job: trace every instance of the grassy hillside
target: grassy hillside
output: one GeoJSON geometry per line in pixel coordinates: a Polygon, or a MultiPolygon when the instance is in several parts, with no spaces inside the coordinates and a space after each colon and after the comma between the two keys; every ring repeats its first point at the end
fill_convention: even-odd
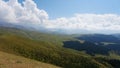
{"type": "Polygon", "coordinates": [[[113,64],[109,63],[109,59],[106,60],[107,57],[103,59],[100,59],[103,57],[94,57],[79,51],[74,50],[62,47],[64,43],[62,42],[64,41],[75,40],[77,40],[72,37],[74,36],[64,35],[56,35],[41,33],[34,31],[22,30],[14,28],[12,28],[0,27],[0,51],[1,51],[13,54],[20,56],[21,56],[32,59],[39,61],[48,63],[52,64],[65,68],[96,68],[105,68],[112,67],[112,65],[113,64]],[[105,59],[106,61],[103,60],[105,59]]]}
{"type": "Polygon", "coordinates": [[[102,65],[98,63],[94,60],[89,58],[87,58],[82,55],[78,53],[73,51],[73,52],[69,50],[62,48],[55,47],[55,46],[46,42],[36,41],[21,37],[13,35],[1,35],[0,40],[0,50],[6,52],[14,54],[23,56],[29,58],[44,62],[50,63],[60,66],[68,68],[68,67],[72,67],[72,68],[74,67],[79,68],[77,67],[86,68],[84,67],[89,66],[91,68],[91,67],[98,68],[101,66],[102,66],[102,65]]]}
{"type": "Polygon", "coordinates": [[[4,27],[0,27],[0,34],[8,34],[9,36],[9,34],[25,37],[23,38],[28,38],[32,40],[36,40],[49,42],[54,44],[55,45],[62,45],[62,43],[61,42],[66,40],[75,39],[73,37],[66,35],[61,35],[53,34],[55,35],[52,34],[42,33],[35,31],[24,30],[15,28],[4,27]]]}
{"type": "Polygon", "coordinates": [[[10,54],[3,52],[0,51],[0,68],[60,68],[58,67],[53,65],[40,62],[33,60],[22,57],[11,54],[10,54]]]}
{"type": "Polygon", "coordinates": [[[84,68],[88,67],[91,68],[102,68],[100,67],[104,68],[105,66],[100,63],[99,63],[93,59],[89,56],[85,54],[81,53],[77,51],[72,50],[64,48],[62,46],[58,46],[63,44],[62,43],[61,41],[70,39],[72,38],[64,37],[62,39],[62,35],[61,37],[56,35],[54,36],[50,34],[45,34],[34,32],[24,31],[17,29],[12,28],[12,29],[5,28],[1,28],[0,31],[0,51],[1,51],[14,54],[22,56],[33,59],[44,62],[49,63],[63,67],[68,68],[81,68],[79,67],[84,68]],[[36,34],[38,35],[33,35],[36,34]],[[62,44],[59,44],[60,43],[62,44]]]}

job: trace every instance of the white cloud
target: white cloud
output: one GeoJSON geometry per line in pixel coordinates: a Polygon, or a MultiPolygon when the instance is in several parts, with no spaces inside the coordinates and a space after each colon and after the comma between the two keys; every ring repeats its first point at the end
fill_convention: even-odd
{"type": "Polygon", "coordinates": [[[55,28],[69,30],[74,30],[72,29],[76,30],[74,29],[79,30],[86,30],[94,32],[98,31],[96,32],[101,31],[106,31],[104,30],[109,31],[119,31],[120,29],[120,16],[119,16],[115,14],[76,14],[72,17],[68,18],[59,18],[55,20],[51,21],[51,23],[46,27],[49,28],[55,28]]]}
{"type": "Polygon", "coordinates": [[[4,3],[6,2],[0,0],[0,19],[1,21],[5,21],[6,23],[6,21],[11,22],[15,22],[15,16],[14,11],[11,7],[6,4],[8,3],[4,3]]]}
{"type": "Polygon", "coordinates": [[[64,17],[58,18],[54,20],[49,20],[49,16],[48,16],[47,12],[41,9],[38,9],[36,3],[32,0],[25,0],[22,4],[24,5],[21,5],[21,3],[18,3],[18,0],[10,0],[6,2],[2,0],[0,0],[0,22],[6,22],[11,23],[24,24],[33,25],[33,27],[39,28],[41,26],[48,29],[53,29],[57,30],[58,29],[72,32],[76,31],[76,33],[79,33],[79,31],[81,32],[83,30],[94,32],[103,33],[107,32],[112,33],[116,33],[120,31],[120,16],[116,14],[76,14],[72,17],[66,18],[64,17]]]}
{"type": "Polygon", "coordinates": [[[48,19],[48,14],[43,10],[38,9],[36,3],[34,1],[30,0],[25,0],[23,3],[23,7],[19,2],[18,4],[18,0],[10,0],[6,2],[1,0],[0,1],[0,20],[2,20],[6,22],[17,23],[24,23],[35,24],[39,24],[43,22],[43,21],[48,19]]]}

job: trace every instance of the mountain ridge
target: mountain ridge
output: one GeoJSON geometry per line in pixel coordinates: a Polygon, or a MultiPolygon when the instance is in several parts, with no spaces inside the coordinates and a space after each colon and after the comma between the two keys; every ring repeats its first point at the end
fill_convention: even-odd
{"type": "MultiPolygon", "coordinates": [[[[8,27],[0,27],[0,51],[1,51],[14,54],[17,55],[23,56],[27,58],[33,59],[44,62],[53,64],[61,67],[68,68],[75,68],[73,67],[80,68],[78,67],[85,68],[87,66],[89,66],[91,68],[105,68],[109,67],[109,66],[114,68],[115,67],[110,65],[112,64],[109,64],[109,60],[111,60],[112,59],[107,59],[106,61],[100,59],[103,63],[93,58],[94,57],[90,55],[82,52],[81,51],[77,51],[73,49],[69,48],[65,48],[63,47],[64,43],[62,42],[69,41],[80,41],[80,40],[75,38],[77,37],[73,35],[57,35],[42,33],[34,31],[24,30],[8,27]],[[105,63],[107,64],[104,64],[105,63]]],[[[100,57],[98,58],[103,58],[101,57],[100,57]]],[[[108,57],[104,58],[105,59],[108,57]]],[[[111,58],[113,59],[115,58],[111,58]]]]}

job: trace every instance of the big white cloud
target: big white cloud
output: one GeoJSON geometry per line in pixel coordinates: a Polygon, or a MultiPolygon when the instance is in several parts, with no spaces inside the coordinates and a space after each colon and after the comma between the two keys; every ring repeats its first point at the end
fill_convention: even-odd
{"type": "Polygon", "coordinates": [[[39,24],[43,22],[43,21],[48,19],[48,14],[43,10],[38,9],[36,3],[34,1],[30,0],[26,0],[22,3],[24,4],[22,6],[19,2],[18,4],[18,0],[10,0],[6,2],[2,0],[0,0],[0,20],[4,21],[10,23],[8,22],[15,23],[28,23],[33,24],[33,23],[35,24],[39,24]]]}
{"type": "Polygon", "coordinates": [[[109,32],[110,33],[116,33],[120,31],[120,16],[116,14],[76,14],[72,17],[66,18],[64,17],[58,18],[54,20],[49,20],[49,17],[46,11],[41,9],[38,9],[36,3],[32,0],[25,0],[22,4],[17,1],[19,0],[10,0],[6,2],[2,0],[0,0],[0,22],[14,23],[21,24],[32,24],[34,27],[39,28],[39,26],[41,26],[45,28],[53,30],[54,29],[59,29],[68,31],[72,32],[70,31],[76,31],[76,33],[79,33],[79,31],[84,30],[98,33],[102,32],[101,33],[109,32]],[[37,27],[35,26],[36,24],[37,26],[37,27]]]}

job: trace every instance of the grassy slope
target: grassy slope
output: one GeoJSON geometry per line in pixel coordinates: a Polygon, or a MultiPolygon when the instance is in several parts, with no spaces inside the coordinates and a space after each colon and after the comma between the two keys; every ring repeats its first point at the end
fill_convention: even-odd
{"type": "Polygon", "coordinates": [[[58,67],[53,65],[40,62],[33,60],[25,58],[18,56],[10,54],[3,52],[0,51],[0,68],[60,68],[58,67]]]}
{"type": "Polygon", "coordinates": [[[32,31],[32,32],[20,30],[19,29],[7,28],[8,29],[4,28],[0,28],[0,51],[2,51],[14,54],[23,56],[29,58],[44,62],[50,63],[67,68],[88,68],[86,67],[93,68],[104,68],[106,67],[102,64],[96,61],[92,58],[89,56],[85,54],[83,54],[77,51],[75,51],[68,49],[63,48],[60,46],[58,45],[62,45],[62,42],[60,41],[72,39],[71,37],[65,36],[56,36],[58,35],[52,36],[54,35],[48,34],[40,33],[32,31]]]}

